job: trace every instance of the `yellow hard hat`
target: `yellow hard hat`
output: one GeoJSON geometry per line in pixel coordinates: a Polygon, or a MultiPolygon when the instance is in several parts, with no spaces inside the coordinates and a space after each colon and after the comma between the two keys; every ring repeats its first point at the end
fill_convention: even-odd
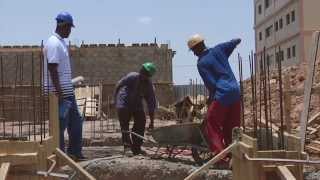
{"type": "Polygon", "coordinates": [[[188,44],[189,49],[191,49],[196,45],[199,43],[204,41],[204,39],[200,34],[196,34],[192,36],[189,38],[187,45],[188,44]]]}

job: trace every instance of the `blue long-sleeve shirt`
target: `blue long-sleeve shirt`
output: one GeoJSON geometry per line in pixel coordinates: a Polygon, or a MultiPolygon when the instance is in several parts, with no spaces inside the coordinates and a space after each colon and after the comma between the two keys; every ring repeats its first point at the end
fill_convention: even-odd
{"type": "Polygon", "coordinates": [[[240,91],[238,83],[233,73],[228,60],[229,57],[232,53],[236,46],[240,43],[241,39],[236,39],[228,42],[222,43],[212,48],[206,49],[199,57],[198,61],[197,66],[199,73],[203,80],[205,85],[209,91],[210,97],[208,99],[212,101],[215,100],[226,106],[232,104],[240,99],[240,91]]]}
{"type": "Polygon", "coordinates": [[[115,98],[116,100],[116,108],[128,108],[133,111],[138,110],[143,110],[143,98],[146,100],[148,107],[149,112],[154,112],[154,111],[156,107],[156,100],[153,86],[151,80],[146,80],[142,81],[139,76],[140,76],[139,73],[135,72],[130,72],[132,73],[129,73],[120,80],[117,85],[116,90],[115,98]]]}

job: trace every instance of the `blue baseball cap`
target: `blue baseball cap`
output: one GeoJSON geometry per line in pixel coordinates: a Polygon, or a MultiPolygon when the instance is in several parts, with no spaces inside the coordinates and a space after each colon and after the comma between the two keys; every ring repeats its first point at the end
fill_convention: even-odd
{"type": "Polygon", "coordinates": [[[70,13],[66,12],[61,12],[56,16],[55,20],[56,19],[58,24],[61,23],[66,23],[71,24],[72,27],[75,27],[73,23],[73,18],[70,13]]]}

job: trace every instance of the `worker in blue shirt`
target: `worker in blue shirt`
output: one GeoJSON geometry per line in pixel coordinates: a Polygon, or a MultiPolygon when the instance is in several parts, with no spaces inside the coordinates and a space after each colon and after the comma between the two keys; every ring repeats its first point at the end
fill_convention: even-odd
{"type": "Polygon", "coordinates": [[[197,34],[191,37],[188,41],[188,48],[193,51],[194,55],[198,57],[197,67],[200,75],[203,80],[205,85],[209,92],[209,106],[205,123],[204,132],[212,152],[217,153],[221,152],[222,150],[232,142],[232,128],[240,126],[240,91],[239,86],[230,66],[228,59],[236,47],[241,41],[241,39],[236,39],[219,44],[212,48],[207,48],[204,42],[204,39],[201,35],[197,34]]]}
{"type": "Polygon", "coordinates": [[[132,155],[130,154],[136,155],[144,153],[141,148],[143,141],[140,137],[135,136],[133,133],[130,138],[129,129],[129,121],[133,116],[134,122],[132,132],[139,134],[140,136],[144,136],[145,127],[146,121],[145,113],[143,107],[143,98],[147,102],[150,120],[149,128],[153,129],[154,125],[154,113],[156,106],[156,101],[153,84],[152,85],[151,77],[156,73],[156,66],[152,63],[148,62],[143,64],[141,68],[139,73],[135,72],[130,72],[119,81],[116,87],[115,94],[115,100],[118,116],[120,123],[122,134],[122,139],[124,147],[124,153],[127,155],[132,155]]]}

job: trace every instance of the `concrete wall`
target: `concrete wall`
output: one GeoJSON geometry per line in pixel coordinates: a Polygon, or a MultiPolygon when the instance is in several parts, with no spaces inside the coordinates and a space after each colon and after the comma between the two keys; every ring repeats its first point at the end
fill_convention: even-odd
{"type": "MultiPolygon", "coordinates": [[[[108,94],[104,94],[105,97],[112,96],[114,86],[122,76],[132,71],[139,71],[141,64],[149,60],[157,65],[157,72],[153,80],[156,85],[156,95],[161,105],[165,106],[171,104],[174,100],[173,95],[172,64],[172,60],[175,52],[172,50],[165,44],[160,45],[143,43],[144,44],[133,44],[130,46],[126,46],[123,44],[89,44],[91,45],[84,44],[80,47],[72,47],[71,50],[73,77],[81,75],[86,79],[86,84],[112,84],[107,90],[108,94]]],[[[3,79],[5,84],[10,85],[31,85],[33,81],[36,87],[41,81],[41,57],[40,48],[36,46],[0,46],[0,57],[2,57],[3,71],[1,71],[1,60],[0,63],[0,80],[3,79]]]]}
{"type": "Polygon", "coordinates": [[[154,82],[161,83],[172,83],[172,60],[174,53],[168,46],[164,44],[159,46],[155,44],[135,44],[131,46],[124,46],[124,44],[102,44],[98,45],[93,44],[89,45],[83,45],[79,48],[72,48],[72,55],[74,70],[74,76],[83,75],[91,83],[96,82],[111,83],[115,83],[123,76],[129,72],[134,71],[138,71],[144,62],[150,61],[156,64],[158,70],[153,79],[154,82]]]}

